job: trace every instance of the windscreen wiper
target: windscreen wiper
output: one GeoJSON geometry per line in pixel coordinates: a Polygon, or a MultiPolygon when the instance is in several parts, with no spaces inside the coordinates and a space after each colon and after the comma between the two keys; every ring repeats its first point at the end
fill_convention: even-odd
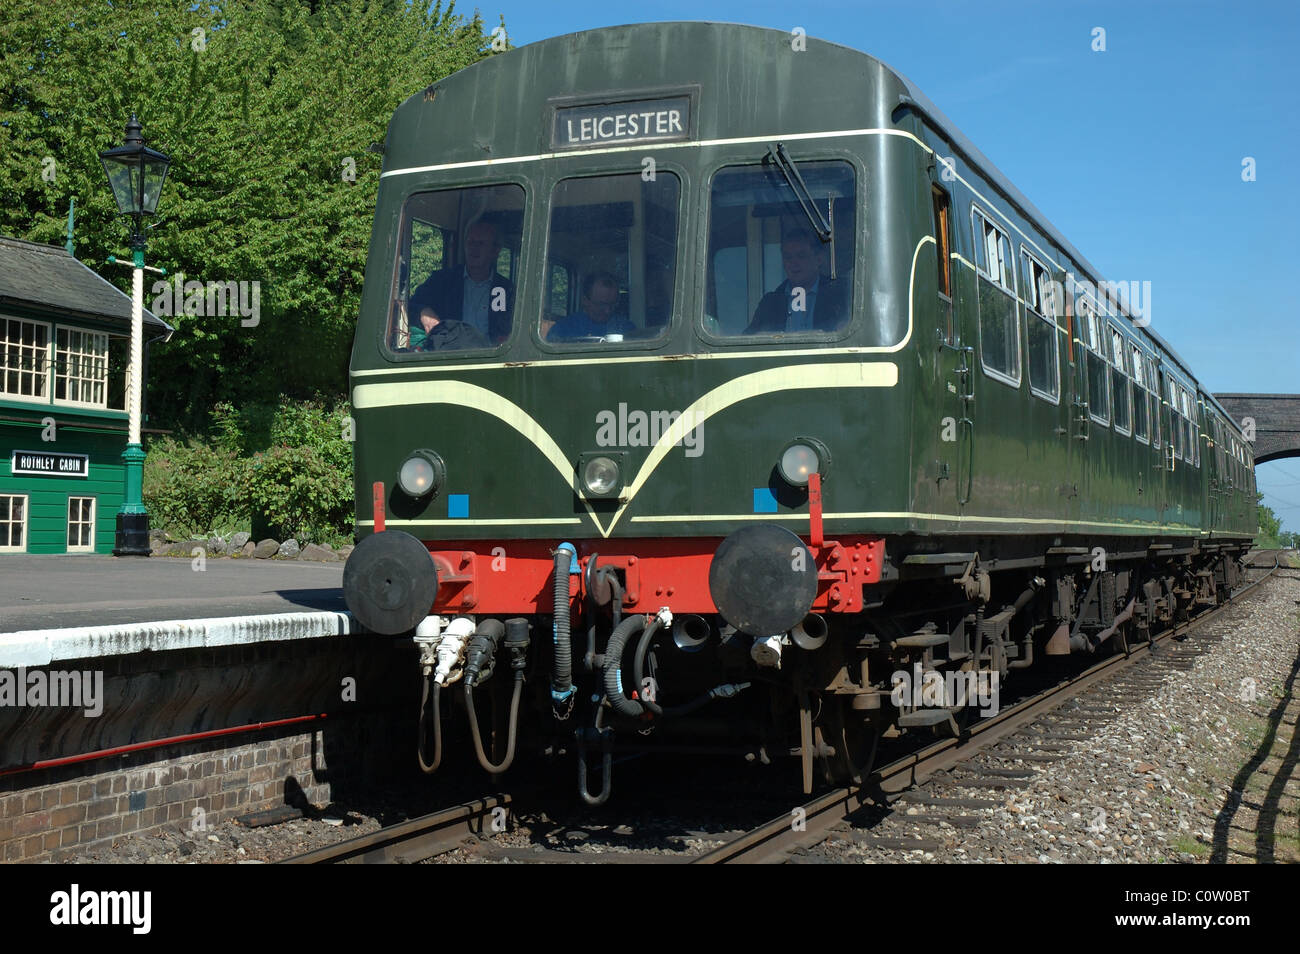
{"type": "Polygon", "coordinates": [[[794,162],[788,155],[782,142],[770,148],[765,161],[771,160],[781,172],[798,201],[815,233],[823,243],[831,242],[833,233],[831,227],[817,206],[794,162]]]}

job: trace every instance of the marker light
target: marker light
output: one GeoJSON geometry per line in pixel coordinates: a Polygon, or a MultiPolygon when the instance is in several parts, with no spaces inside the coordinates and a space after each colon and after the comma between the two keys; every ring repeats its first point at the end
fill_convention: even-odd
{"type": "Polygon", "coordinates": [[[420,498],[437,490],[446,472],[441,460],[436,453],[426,450],[417,450],[402,463],[397,481],[402,490],[412,498],[420,498]]]}
{"type": "Polygon", "coordinates": [[[611,493],[618,485],[620,476],[618,464],[610,458],[605,456],[597,456],[587,460],[582,471],[582,482],[587,491],[594,496],[605,496],[611,493]]]}
{"type": "Polygon", "coordinates": [[[806,487],[812,473],[818,472],[824,475],[829,464],[829,455],[825,447],[818,441],[808,438],[796,438],[782,452],[778,467],[781,477],[791,486],[800,488],[806,487]]]}

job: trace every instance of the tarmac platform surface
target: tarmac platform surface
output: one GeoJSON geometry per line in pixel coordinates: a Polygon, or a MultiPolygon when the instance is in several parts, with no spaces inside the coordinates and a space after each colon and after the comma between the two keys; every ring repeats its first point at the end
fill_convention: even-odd
{"type": "Polygon", "coordinates": [[[264,614],[346,610],[341,589],[343,564],[246,559],[208,558],[202,571],[194,570],[190,559],[155,557],[117,557],[93,554],[43,555],[17,554],[0,556],[0,633],[41,629],[264,614]]]}

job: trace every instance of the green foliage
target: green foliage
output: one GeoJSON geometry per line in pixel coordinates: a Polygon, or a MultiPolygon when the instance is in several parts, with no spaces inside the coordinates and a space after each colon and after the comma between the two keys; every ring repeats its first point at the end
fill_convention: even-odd
{"type": "MultiPolygon", "coordinates": [[[[448,5],[379,0],[242,0],[196,6],[111,3],[100,0],[5,0],[0,23],[0,233],[61,245],[69,200],[77,197],[77,256],[120,287],[129,288],[125,270],[101,264],[108,254],[123,254],[126,237],[96,152],[121,143],[124,124],[133,111],[141,118],[147,144],[169,154],[174,163],[159,206],[161,222],[149,235],[148,260],[190,280],[260,282],[260,322],[243,328],[240,316],[162,315],[178,329],[172,340],[151,350],[148,381],[151,423],[186,433],[203,431],[214,403],[273,404],[280,395],[342,394],[382,157],[367,147],[382,141],[393,109],[408,96],[489,54],[481,16],[461,17],[448,5]],[[42,175],[53,159],[53,181],[42,175]],[[355,182],[343,176],[354,164],[355,182]]],[[[146,306],[162,308],[161,289],[146,281],[146,306]]]]}
{"type": "Polygon", "coordinates": [[[169,437],[152,442],[147,454],[143,477],[143,495],[154,528],[166,530],[181,539],[210,532],[230,532],[248,523],[238,488],[243,484],[246,462],[227,449],[195,442],[181,443],[169,437]]]}
{"type": "Polygon", "coordinates": [[[1281,521],[1274,513],[1271,508],[1262,503],[1264,495],[1257,492],[1257,523],[1259,530],[1254,542],[1257,547],[1269,549],[1276,549],[1281,546],[1278,539],[1281,529],[1281,521]]]}
{"type": "Polygon", "coordinates": [[[307,446],[278,446],[255,455],[248,464],[244,486],[245,499],[252,508],[265,519],[269,534],[279,540],[293,536],[300,542],[336,542],[341,535],[341,528],[350,524],[353,505],[352,470],[342,471],[328,463],[317,449],[307,446]]]}
{"type": "Polygon", "coordinates": [[[344,438],[348,409],[345,404],[328,405],[319,399],[238,406],[222,402],[213,409],[213,433],[207,444],[193,439],[186,445],[167,437],[151,443],[145,465],[145,499],[154,527],[181,536],[245,529],[268,533],[275,538],[338,544],[352,542],[352,444],[344,438]]]}

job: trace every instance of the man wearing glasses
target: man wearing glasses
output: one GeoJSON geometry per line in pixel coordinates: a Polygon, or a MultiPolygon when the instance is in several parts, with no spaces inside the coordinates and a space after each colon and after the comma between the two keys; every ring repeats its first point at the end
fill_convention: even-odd
{"type": "Polygon", "coordinates": [[[619,289],[616,279],[608,272],[597,272],[587,276],[582,283],[582,310],[561,319],[552,327],[546,337],[551,342],[589,338],[599,338],[621,340],[622,335],[635,331],[635,327],[627,317],[612,314],[619,300],[619,289]]]}

